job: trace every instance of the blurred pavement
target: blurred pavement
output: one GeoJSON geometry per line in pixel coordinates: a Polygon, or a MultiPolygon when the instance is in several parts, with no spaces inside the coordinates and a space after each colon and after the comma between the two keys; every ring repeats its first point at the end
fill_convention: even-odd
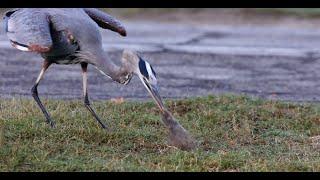
{"type": "MultiPolygon", "coordinates": [[[[320,101],[320,29],[315,29],[269,26],[238,26],[208,24],[196,25],[173,23],[159,23],[148,21],[124,22],[129,35],[125,38],[106,30],[102,30],[104,46],[111,58],[117,62],[121,56],[121,51],[126,48],[139,51],[143,57],[151,63],[158,75],[162,95],[166,98],[180,98],[213,94],[233,93],[250,95],[270,99],[277,99],[293,101],[320,101]]],[[[23,96],[30,97],[30,90],[41,68],[41,59],[39,55],[19,51],[12,48],[2,31],[0,37],[0,97],[6,97],[23,96]]],[[[54,65],[49,70],[39,88],[40,97],[55,98],[64,98],[68,99],[81,98],[82,88],[81,70],[79,66],[54,65]]],[[[128,86],[120,85],[100,75],[92,66],[89,70],[89,94],[92,100],[99,100],[121,97],[132,99],[145,99],[150,97],[136,76],[128,86]]]]}

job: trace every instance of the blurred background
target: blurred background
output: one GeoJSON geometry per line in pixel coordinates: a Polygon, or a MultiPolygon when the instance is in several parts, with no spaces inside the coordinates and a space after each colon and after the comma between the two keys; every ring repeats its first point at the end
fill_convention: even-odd
{"type": "MultiPolygon", "coordinates": [[[[303,17],[314,17],[319,16],[320,12],[320,8],[98,8],[104,11],[110,13],[118,15],[122,17],[128,17],[136,16],[144,14],[149,14],[147,15],[154,14],[160,14],[167,13],[165,14],[188,13],[193,13],[200,14],[205,12],[208,13],[220,13],[225,12],[232,13],[243,13],[244,16],[247,13],[251,13],[263,15],[291,15],[303,17]]],[[[0,8],[0,11],[3,12],[7,10],[13,8],[0,8]]]]}
{"type": "MultiPolygon", "coordinates": [[[[166,98],[182,98],[212,94],[242,94],[269,99],[278,99],[288,101],[316,102],[320,99],[319,65],[320,49],[320,8],[228,8],[205,9],[193,8],[188,9],[178,8],[163,9],[151,8],[100,8],[104,11],[119,19],[127,29],[128,36],[124,38],[112,32],[101,29],[104,47],[110,58],[116,62],[120,59],[122,50],[126,48],[136,50],[153,65],[154,69],[158,72],[162,95],[166,98]]],[[[2,29],[0,36],[0,67],[4,67],[0,72],[0,97],[29,96],[29,92],[41,68],[41,56],[31,53],[21,52],[11,47],[2,29]]],[[[48,73],[39,90],[43,96],[50,98],[81,98],[82,87],[80,66],[63,66],[55,65],[48,73]]],[[[89,90],[93,100],[123,97],[129,99],[145,99],[149,96],[136,77],[128,86],[123,86],[101,76],[95,69],[91,67],[89,77],[89,90]]],[[[7,9],[1,8],[2,13],[7,9]]]]}

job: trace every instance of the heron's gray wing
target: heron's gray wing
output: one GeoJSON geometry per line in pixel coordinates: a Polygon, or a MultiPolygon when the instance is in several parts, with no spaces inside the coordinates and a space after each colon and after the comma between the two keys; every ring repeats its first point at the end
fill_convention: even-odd
{"type": "Polygon", "coordinates": [[[102,28],[111,30],[118,33],[123,36],[126,36],[126,31],[124,27],[118,20],[111,16],[97,9],[91,8],[84,8],[84,10],[98,25],[102,28]]]}
{"type": "Polygon", "coordinates": [[[6,12],[4,17],[5,29],[6,33],[10,40],[13,46],[18,49],[24,51],[31,51],[43,53],[43,52],[47,52],[51,49],[52,45],[52,40],[50,32],[50,19],[48,15],[41,10],[29,9],[17,9],[6,12]]]}

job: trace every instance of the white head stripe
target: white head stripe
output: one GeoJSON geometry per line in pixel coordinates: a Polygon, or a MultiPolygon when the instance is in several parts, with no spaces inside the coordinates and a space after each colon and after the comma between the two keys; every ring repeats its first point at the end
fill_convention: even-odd
{"type": "Polygon", "coordinates": [[[151,67],[149,63],[145,61],[147,71],[150,77],[151,75],[153,79],[154,78],[155,80],[155,77],[151,68],[151,67]]]}

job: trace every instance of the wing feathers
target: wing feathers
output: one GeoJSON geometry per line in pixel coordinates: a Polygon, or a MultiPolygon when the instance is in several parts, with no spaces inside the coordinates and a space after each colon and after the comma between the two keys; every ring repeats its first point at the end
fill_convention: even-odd
{"type": "Polygon", "coordinates": [[[84,10],[98,25],[102,28],[111,30],[118,33],[123,36],[126,36],[126,31],[122,24],[117,20],[113,17],[97,9],[91,8],[85,8],[84,10]]]}
{"type": "Polygon", "coordinates": [[[16,48],[23,51],[32,51],[41,53],[49,51],[52,46],[52,41],[50,31],[50,21],[48,15],[40,11],[33,11],[23,10],[19,10],[10,11],[5,14],[4,20],[6,33],[10,40],[12,45],[16,48]]]}

